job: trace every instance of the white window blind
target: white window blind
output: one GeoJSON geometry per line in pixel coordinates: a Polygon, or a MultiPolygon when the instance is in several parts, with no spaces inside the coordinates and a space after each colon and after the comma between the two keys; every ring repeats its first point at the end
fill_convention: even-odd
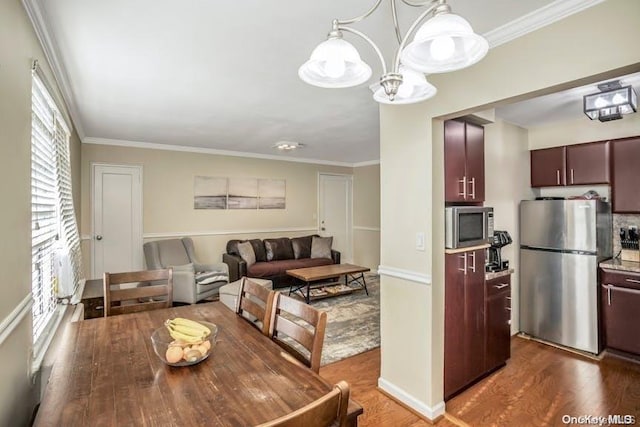
{"type": "Polygon", "coordinates": [[[58,304],[59,273],[60,269],[59,261],[62,253],[68,254],[68,258],[71,264],[72,282],[68,289],[75,290],[81,279],[79,235],[73,207],[71,183],[70,159],[68,143],[70,133],[55,104],[39,76],[34,71],[32,85],[32,129],[31,162],[32,222],[32,254],[33,340],[36,342],[48,324],[58,304]]]}

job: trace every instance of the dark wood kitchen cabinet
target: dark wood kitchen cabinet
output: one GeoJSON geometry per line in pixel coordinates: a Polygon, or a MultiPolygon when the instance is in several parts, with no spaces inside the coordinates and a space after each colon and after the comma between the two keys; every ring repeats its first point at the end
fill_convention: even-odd
{"type": "Polygon", "coordinates": [[[565,173],[566,167],[566,147],[557,147],[530,151],[531,167],[531,187],[543,187],[562,186],[566,185],[565,173]]]}
{"type": "Polygon", "coordinates": [[[504,365],[510,357],[511,331],[511,287],[510,274],[485,281],[485,311],[486,315],[485,322],[486,335],[485,350],[485,371],[491,371],[504,365]]]}
{"type": "Polygon", "coordinates": [[[444,395],[447,400],[485,373],[485,348],[484,281],[485,249],[479,249],[471,251],[456,253],[449,253],[445,255],[445,311],[444,376],[444,395]]]}
{"type": "Polygon", "coordinates": [[[638,186],[640,182],[640,137],[633,137],[612,141],[612,211],[615,213],[640,213],[640,198],[638,195],[638,186]]]}
{"type": "Polygon", "coordinates": [[[591,143],[571,145],[566,147],[566,177],[567,185],[581,185],[604,184],[610,183],[610,141],[601,141],[591,143]]]}
{"type": "Polygon", "coordinates": [[[444,147],[445,169],[445,202],[483,202],[485,197],[484,152],[484,127],[456,120],[445,121],[445,138],[444,147]]]}
{"type": "Polygon", "coordinates": [[[638,333],[638,325],[640,325],[640,273],[624,272],[605,270],[601,270],[601,297],[602,327],[604,338],[604,344],[606,348],[617,350],[640,356],[640,333],[638,333]]]}
{"type": "Polygon", "coordinates": [[[548,187],[570,185],[582,185],[605,184],[610,183],[610,141],[604,141],[542,149],[531,151],[531,187],[548,187]]]}

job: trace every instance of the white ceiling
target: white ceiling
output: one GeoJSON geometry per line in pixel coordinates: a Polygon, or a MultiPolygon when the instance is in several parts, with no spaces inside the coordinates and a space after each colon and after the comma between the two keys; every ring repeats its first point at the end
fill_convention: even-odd
{"type": "MultiPolygon", "coordinates": [[[[327,0],[310,2],[297,0],[192,1],[132,0],[24,0],[27,8],[43,41],[83,142],[145,143],[174,145],[349,164],[379,160],[378,106],[367,86],[379,78],[381,68],[371,48],[348,33],[345,37],[357,46],[364,60],[372,66],[375,74],[371,81],[359,87],[339,90],[323,89],[304,84],[297,78],[297,70],[317,44],[324,39],[334,18],[350,18],[362,13],[372,5],[373,0],[327,0]],[[306,146],[295,152],[281,153],[271,147],[279,140],[296,141],[306,146]]],[[[568,14],[602,0],[482,0],[449,0],[452,10],[468,19],[478,33],[485,34],[493,45],[551,22],[563,13],[568,14]]],[[[397,44],[393,30],[389,2],[385,1],[372,16],[354,25],[379,44],[387,59],[391,57],[397,44]]],[[[424,8],[412,8],[398,1],[401,27],[404,31],[424,8]]]]}

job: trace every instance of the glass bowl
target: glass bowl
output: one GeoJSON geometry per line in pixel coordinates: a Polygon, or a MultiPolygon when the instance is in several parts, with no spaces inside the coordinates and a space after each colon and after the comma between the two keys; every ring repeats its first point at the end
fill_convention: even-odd
{"type": "Polygon", "coordinates": [[[162,326],[154,331],[151,337],[153,348],[157,356],[166,364],[172,366],[188,366],[196,364],[204,360],[210,355],[214,348],[218,329],[217,325],[209,322],[197,320],[197,322],[205,326],[211,330],[211,334],[204,340],[196,344],[192,344],[179,340],[175,340],[170,334],[166,326],[162,326]],[[171,352],[168,352],[171,346],[171,352]]]}

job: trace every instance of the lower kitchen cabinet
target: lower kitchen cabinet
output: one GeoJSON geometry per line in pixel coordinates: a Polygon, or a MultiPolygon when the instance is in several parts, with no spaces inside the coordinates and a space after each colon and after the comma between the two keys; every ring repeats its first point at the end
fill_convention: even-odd
{"type": "Polygon", "coordinates": [[[484,303],[485,249],[480,249],[473,251],[445,254],[445,325],[444,395],[447,400],[485,373],[485,328],[484,303]]]}
{"type": "Polygon", "coordinates": [[[486,281],[485,288],[485,328],[486,332],[485,351],[485,371],[491,371],[505,364],[510,357],[511,326],[511,292],[510,275],[507,275],[486,281]]]}
{"type": "Polygon", "coordinates": [[[640,274],[629,272],[615,272],[608,270],[601,270],[601,300],[602,326],[605,348],[617,350],[640,356],[640,333],[638,333],[638,325],[640,325],[640,274]]]}

